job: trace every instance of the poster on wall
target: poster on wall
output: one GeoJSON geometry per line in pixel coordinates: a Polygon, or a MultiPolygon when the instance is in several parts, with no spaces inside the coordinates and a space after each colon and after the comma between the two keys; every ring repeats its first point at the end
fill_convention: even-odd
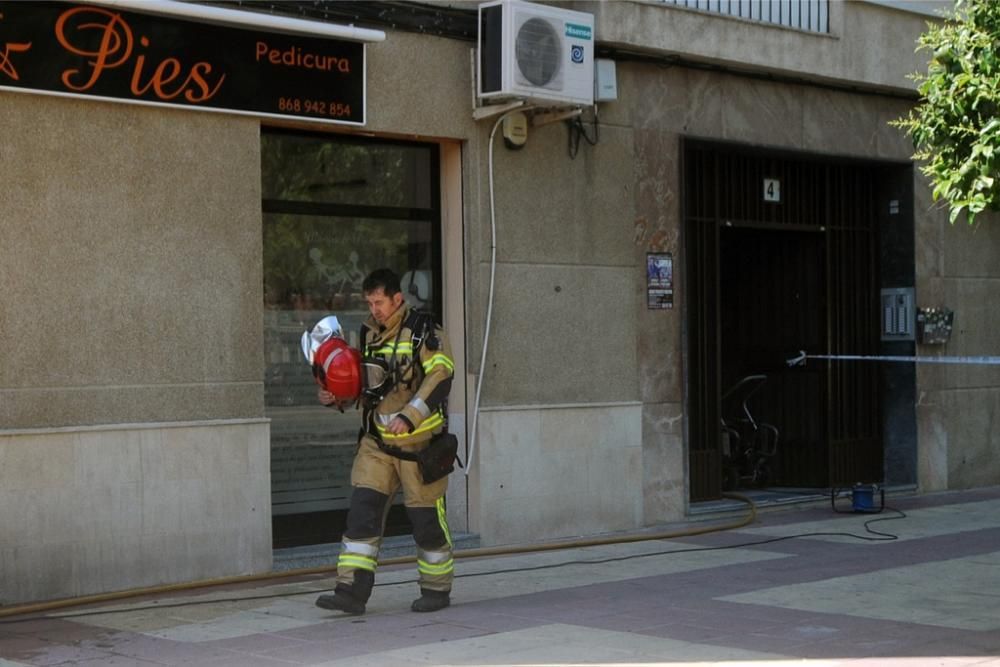
{"type": "Polygon", "coordinates": [[[125,11],[107,7],[59,2],[22,2],[0,1],[0,89],[75,97],[97,98],[111,101],[248,114],[258,116],[304,118],[322,122],[355,125],[365,125],[365,46],[363,42],[268,32],[259,29],[212,24],[125,11]]]}
{"type": "Polygon", "coordinates": [[[673,262],[671,253],[647,253],[646,275],[647,279],[647,309],[673,309],[673,262]]]}

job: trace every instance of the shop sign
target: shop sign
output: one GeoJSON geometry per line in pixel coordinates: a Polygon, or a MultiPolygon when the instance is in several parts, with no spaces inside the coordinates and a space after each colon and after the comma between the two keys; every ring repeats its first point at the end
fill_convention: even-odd
{"type": "Polygon", "coordinates": [[[283,34],[120,11],[106,7],[50,2],[22,2],[0,1],[0,88],[47,94],[89,97],[125,102],[233,112],[258,116],[303,118],[332,123],[359,125],[365,124],[365,45],[361,42],[283,34]]]}

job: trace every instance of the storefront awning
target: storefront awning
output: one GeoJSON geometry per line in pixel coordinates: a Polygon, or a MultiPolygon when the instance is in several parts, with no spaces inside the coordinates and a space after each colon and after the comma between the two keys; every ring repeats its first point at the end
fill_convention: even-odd
{"type": "Polygon", "coordinates": [[[300,19],[257,12],[228,9],[172,0],[90,0],[89,4],[118,8],[124,10],[216,24],[261,29],[276,32],[333,38],[363,42],[378,42],[386,40],[384,31],[300,19]]]}

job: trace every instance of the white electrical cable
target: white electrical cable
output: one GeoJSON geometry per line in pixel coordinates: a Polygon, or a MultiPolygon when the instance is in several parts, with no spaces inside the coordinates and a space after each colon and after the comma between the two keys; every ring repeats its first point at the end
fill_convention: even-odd
{"type": "Polygon", "coordinates": [[[474,402],[468,454],[463,473],[468,476],[472,467],[475,449],[481,391],[485,368],[488,346],[494,294],[496,259],[496,226],[493,165],[493,150],[495,134],[505,118],[514,113],[523,113],[527,108],[521,107],[507,112],[500,116],[494,125],[489,137],[488,150],[488,171],[491,241],[490,276],[486,317],[480,366],[474,402]]]}

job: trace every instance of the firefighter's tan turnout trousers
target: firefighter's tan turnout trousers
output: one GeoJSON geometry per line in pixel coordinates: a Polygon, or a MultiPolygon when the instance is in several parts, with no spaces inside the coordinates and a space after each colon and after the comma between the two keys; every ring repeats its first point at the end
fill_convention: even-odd
{"type": "Polygon", "coordinates": [[[451,536],[447,524],[444,495],[447,488],[447,477],[430,484],[424,484],[416,463],[400,459],[382,451],[370,436],[364,436],[352,469],[351,481],[354,488],[337,568],[338,588],[349,587],[352,596],[364,603],[370,596],[390,500],[401,485],[405,504],[417,547],[417,564],[420,588],[445,592],[451,591],[454,570],[451,536]]]}

